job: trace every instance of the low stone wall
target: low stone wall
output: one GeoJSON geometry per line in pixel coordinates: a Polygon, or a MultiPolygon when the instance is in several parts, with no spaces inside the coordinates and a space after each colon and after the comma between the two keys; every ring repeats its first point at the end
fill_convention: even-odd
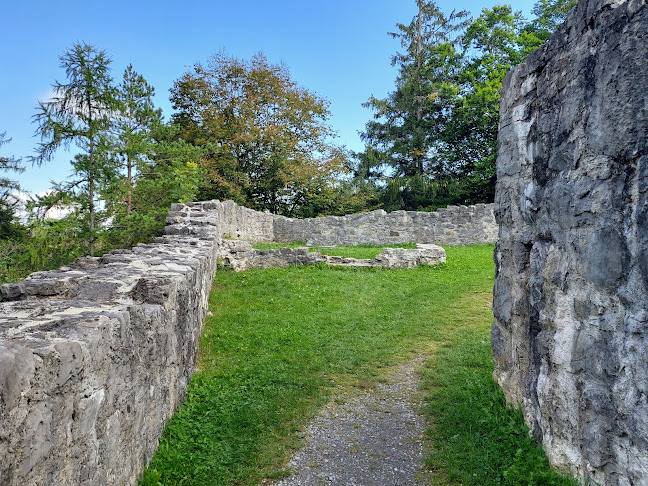
{"type": "Polygon", "coordinates": [[[497,225],[495,221],[492,204],[479,204],[472,206],[452,206],[432,212],[396,211],[389,214],[382,210],[338,217],[334,216],[304,219],[293,219],[279,216],[275,217],[273,240],[286,242],[303,241],[311,245],[343,245],[366,244],[375,245],[413,242],[455,246],[483,243],[494,243],[497,239],[497,225]]]}
{"type": "Polygon", "coordinates": [[[552,38],[506,77],[502,91],[496,200],[496,213],[500,228],[496,257],[497,273],[495,283],[492,343],[496,364],[495,376],[510,402],[521,405],[527,423],[543,443],[551,464],[598,485],[627,486],[648,484],[648,246],[648,78],[645,62],[648,57],[648,7],[645,0],[581,0],[552,38]]]}
{"type": "Polygon", "coordinates": [[[433,244],[420,244],[416,249],[386,248],[373,259],[359,259],[325,255],[319,252],[311,251],[307,247],[270,249],[262,250],[253,248],[249,242],[237,240],[223,240],[219,255],[219,264],[225,268],[237,271],[242,271],[252,268],[279,268],[283,267],[325,264],[336,266],[359,267],[382,267],[390,269],[403,268],[413,268],[420,265],[434,265],[446,262],[446,253],[443,248],[433,244]]]}

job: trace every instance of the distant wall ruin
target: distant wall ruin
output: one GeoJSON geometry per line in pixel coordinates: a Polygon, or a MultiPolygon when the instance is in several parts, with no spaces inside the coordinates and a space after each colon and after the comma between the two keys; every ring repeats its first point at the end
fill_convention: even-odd
{"type": "Polygon", "coordinates": [[[432,212],[396,211],[389,213],[381,210],[344,216],[333,216],[317,218],[295,219],[278,216],[274,218],[274,240],[287,242],[294,241],[303,241],[313,245],[349,245],[364,244],[375,245],[413,242],[457,246],[482,243],[494,243],[497,238],[497,228],[493,212],[494,204],[480,204],[472,206],[451,206],[432,212]]]}
{"type": "MultiPolygon", "coordinates": [[[[493,243],[497,240],[498,227],[494,215],[494,204],[479,204],[471,206],[449,206],[433,212],[399,211],[388,213],[383,210],[378,210],[343,216],[332,216],[302,219],[285,217],[252,210],[238,205],[231,201],[223,201],[217,211],[224,238],[260,242],[287,242],[299,241],[315,246],[368,245],[395,244],[412,242],[454,246],[493,243]]],[[[171,212],[168,222],[179,223],[180,229],[182,220],[171,212]]]]}
{"type": "Polygon", "coordinates": [[[599,485],[648,485],[648,230],[648,11],[645,0],[582,0],[550,40],[507,76],[502,92],[495,215],[500,227],[496,255],[497,275],[495,280],[492,343],[496,366],[495,375],[510,402],[522,405],[526,421],[535,435],[541,438],[552,465],[599,485]]]}
{"type": "MultiPolygon", "coordinates": [[[[226,200],[173,205],[167,219],[166,235],[147,245],[139,245],[132,250],[118,250],[97,258],[83,258],[59,270],[33,273],[26,280],[0,287],[4,301],[0,303],[0,485],[22,486],[32,484],[83,485],[135,485],[155,451],[165,423],[184,399],[195,360],[198,340],[207,308],[208,296],[219,259],[229,256],[235,243],[222,237],[261,241],[275,240],[276,221],[298,228],[309,223],[253,211],[226,200]]],[[[391,226],[380,223],[384,235],[402,231],[402,242],[417,238],[413,222],[426,220],[402,214],[391,226]]],[[[439,235],[480,233],[482,225],[473,230],[460,228],[468,219],[462,215],[454,225],[448,216],[436,216],[439,235]]],[[[389,215],[380,212],[335,219],[333,235],[342,228],[340,221],[349,221],[355,231],[366,220],[389,220],[389,215]]],[[[493,227],[492,207],[448,209],[447,214],[490,214],[493,227]]],[[[311,261],[304,252],[292,251],[281,262],[297,264],[311,261]]],[[[321,235],[327,234],[328,218],[318,218],[321,235]]],[[[378,231],[369,225],[366,233],[377,241],[378,231]]],[[[318,242],[338,241],[321,238],[318,242]]]]}

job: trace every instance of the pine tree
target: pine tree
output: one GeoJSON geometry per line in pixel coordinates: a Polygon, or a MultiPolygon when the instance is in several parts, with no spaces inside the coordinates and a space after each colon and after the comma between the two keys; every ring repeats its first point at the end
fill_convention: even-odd
{"type": "Polygon", "coordinates": [[[367,123],[363,137],[370,147],[384,153],[385,159],[395,170],[396,175],[404,178],[419,177],[438,177],[443,171],[443,163],[437,156],[437,135],[443,129],[445,116],[442,100],[447,90],[452,90],[459,58],[456,48],[460,33],[466,26],[467,11],[453,12],[447,17],[433,1],[417,0],[418,13],[408,25],[397,24],[398,31],[389,35],[399,40],[405,50],[392,57],[392,65],[398,66],[399,70],[395,91],[382,100],[373,97],[364,105],[375,110],[374,120],[367,123]]]}
{"type": "Polygon", "coordinates": [[[118,92],[118,113],[116,126],[117,134],[116,146],[115,148],[122,163],[122,167],[126,169],[125,194],[125,212],[127,216],[133,211],[133,191],[136,172],[142,163],[146,161],[153,151],[153,142],[152,133],[153,129],[162,123],[162,109],[156,109],[153,102],[154,88],[139,74],[129,65],[124,72],[123,79],[118,92]]]}
{"type": "MultiPolygon", "coordinates": [[[[0,175],[0,240],[11,238],[19,233],[19,227],[16,223],[14,215],[14,211],[17,200],[11,194],[20,190],[19,184],[7,175],[0,175]]],[[[23,172],[24,170],[21,160],[13,157],[0,156],[0,174],[8,172],[23,172]]],[[[6,138],[6,131],[0,134],[0,147],[5,144],[11,141],[11,139],[6,138]]]]}
{"type": "Polygon", "coordinates": [[[110,75],[110,60],[105,52],[99,50],[88,44],[76,43],[60,57],[60,67],[66,71],[67,83],[56,82],[52,85],[54,94],[50,99],[39,102],[37,114],[33,117],[38,125],[36,132],[42,139],[37,148],[37,155],[31,160],[38,165],[50,160],[59,147],[68,147],[73,144],[82,151],[71,162],[75,172],[72,181],[57,188],[63,192],[76,195],[76,199],[81,206],[85,220],[89,254],[94,256],[97,222],[97,210],[99,191],[116,173],[116,162],[111,156],[109,135],[113,122],[113,114],[117,106],[117,93],[110,75]]]}

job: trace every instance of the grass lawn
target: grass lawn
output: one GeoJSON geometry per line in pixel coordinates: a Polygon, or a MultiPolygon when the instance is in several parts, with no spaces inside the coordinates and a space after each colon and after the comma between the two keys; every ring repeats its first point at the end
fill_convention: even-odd
{"type": "Polygon", "coordinates": [[[289,474],[281,467],[300,442],[300,431],[316,411],[341,387],[370,387],[378,381],[386,368],[424,351],[434,354],[422,374],[423,385],[430,392],[426,408],[433,446],[427,463],[438,484],[492,485],[573,484],[549,471],[542,451],[532,444],[518,414],[505,408],[501,394],[490,378],[493,368],[489,342],[491,292],[493,281],[492,245],[447,248],[448,264],[407,270],[335,268],[323,266],[248,271],[241,273],[222,271],[216,274],[210,302],[212,316],[208,317],[201,340],[197,372],[193,376],[186,401],[167,426],[158,451],[143,479],[143,485],[254,485],[266,478],[279,478],[289,474]]]}

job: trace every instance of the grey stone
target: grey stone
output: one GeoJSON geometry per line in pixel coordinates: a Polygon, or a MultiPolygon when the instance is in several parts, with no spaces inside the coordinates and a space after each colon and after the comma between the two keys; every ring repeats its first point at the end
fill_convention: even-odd
{"type": "Polygon", "coordinates": [[[324,255],[318,252],[310,252],[308,247],[261,250],[253,249],[249,242],[233,240],[224,240],[220,250],[219,257],[223,267],[236,271],[241,271],[253,268],[278,268],[294,265],[299,266],[323,263],[335,266],[362,267],[411,268],[424,264],[432,265],[446,262],[446,254],[444,249],[436,245],[426,244],[417,245],[417,249],[386,248],[374,259],[359,259],[324,255]]]}
{"type": "Polygon", "coordinates": [[[495,361],[495,376],[510,402],[521,406],[533,434],[541,438],[550,462],[560,470],[571,471],[581,479],[602,485],[640,485],[648,483],[648,452],[646,434],[648,419],[648,397],[644,392],[648,376],[645,341],[648,336],[647,324],[648,184],[646,155],[648,151],[648,108],[645,93],[648,88],[645,61],[648,57],[648,9],[644,0],[581,0],[549,41],[506,76],[502,90],[495,216],[500,228],[495,257],[497,270],[494,291],[492,345],[495,361]]]}
{"type": "Polygon", "coordinates": [[[376,245],[405,243],[412,242],[454,246],[495,242],[497,238],[497,231],[492,204],[481,204],[469,207],[459,206],[440,209],[434,212],[395,211],[389,214],[382,210],[345,216],[334,216],[306,219],[295,219],[278,216],[274,216],[274,228],[271,240],[287,242],[296,241],[306,241],[309,246],[338,246],[360,244],[376,245]]]}

